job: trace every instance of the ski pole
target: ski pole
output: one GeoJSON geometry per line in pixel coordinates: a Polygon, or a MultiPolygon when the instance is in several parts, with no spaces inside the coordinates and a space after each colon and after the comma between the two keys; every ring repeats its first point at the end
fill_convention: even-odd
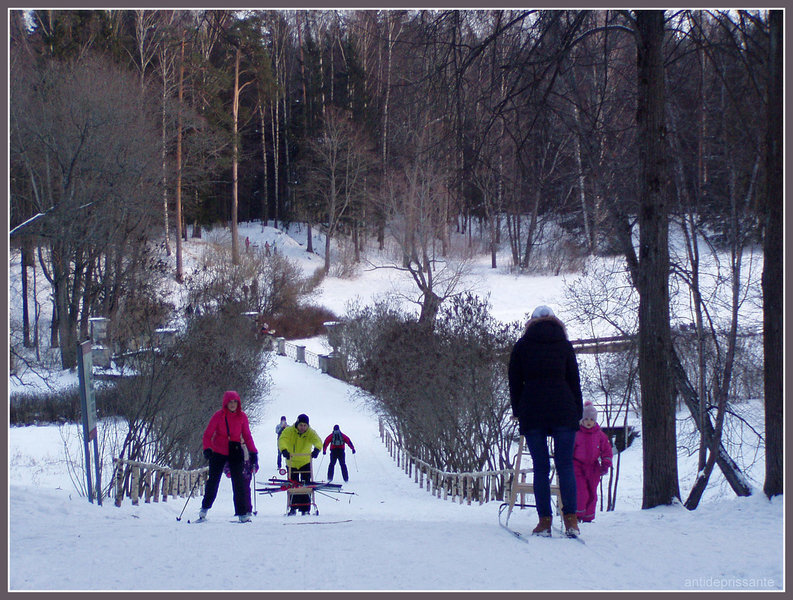
{"type": "Polygon", "coordinates": [[[356,459],[355,452],[353,452],[353,456],[355,464],[356,469],[356,473],[358,472],[357,457],[356,459]]]}
{"type": "Polygon", "coordinates": [[[193,486],[182,510],[180,514],[176,519],[177,521],[181,521],[181,518],[184,512],[189,501],[190,500],[197,485],[200,480],[200,476],[196,478],[196,481],[193,486]]]}
{"type": "Polygon", "coordinates": [[[254,467],[253,472],[253,489],[254,487],[253,500],[254,507],[253,514],[257,516],[256,503],[256,492],[255,494],[256,486],[256,470],[254,467]]]}

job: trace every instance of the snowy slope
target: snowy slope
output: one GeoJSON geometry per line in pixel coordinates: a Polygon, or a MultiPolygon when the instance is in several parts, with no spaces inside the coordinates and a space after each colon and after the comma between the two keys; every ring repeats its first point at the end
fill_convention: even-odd
{"type": "MultiPolygon", "coordinates": [[[[386,590],[783,590],[783,499],[767,502],[759,488],[751,498],[736,498],[717,471],[698,509],[692,513],[679,506],[642,511],[641,437],[622,456],[616,511],[598,514],[595,523],[581,526],[586,545],[559,538],[518,541],[498,526],[498,502],[477,506],[458,505],[432,497],[397,467],[379,439],[377,420],[354,396],[355,389],[285,357],[275,357],[272,390],[252,431],[260,451],[259,483],[276,474],[275,425],[283,413],[291,421],[305,411],[323,439],[337,422],[356,444],[357,454],[346,453],[351,481],[342,488],[356,496],[318,496],[319,517],[285,517],[285,495],[258,496],[253,524],[234,524],[230,481],[224,477],[208,523],[186,524],[197,515],[200,499],[190,499],[181,521],[176,520],[186,504],[183,498],[133,507],[127,499],[121,507],[93,505],[77,494],[64,462],[64,444],[77,456],[83,450],[72,426],[10,427],[8,454],[9,590],[386,590]],[[342,523],[314,525],[307,521],[347,521],[342,523]]],[[[503,321],[522,319],[537,304],[549,304],[564,320],[563,277],[521,277],[508,273],[506,256],[501,256],[499,270],[489,269],[489,256],[482,255],[473,266],[471,287],[490,296],[494,316],[503,321]]],[[[342,315],[350,298],[369,303],[381,295],[408,292],[411,286],[395,270],[362,268],[355,279],[325,278],[314,302],[342,315]]],[[[274,228],[246,222],[240,225],[240,238],[262,246],[267,241],[298,262],[307,274],[323,264],[321,255],[305,253],[305,230],[290,229],[289,236],[274,228]]],[[[19,258],[12,253],[9,262],[10,321],[19,320],[19,258]]],[[[679,466],[681,493],[687,494],[696,471],[696,458],[680,447],[679,466]]],[[[184,245],[186,266],[200,253],[202,245],[216,239],[228,244],[228,233],[216,230],[184,245]]],[[[537,522],[533,509],[515,513],[510,524],[526,532],[537,522]]],[[[755,487],[763,485],[763,462],[757,459],[747,474],[755,487]]],[[[329,350],[322,337],[300,341],[315,353],[329,350]]],[[[325,479],[328,456],[315,460],[318,479],[325,479]]],[[[57,373],[60,382],[76,382],[76,373],[57,373]]],[[[747,403],[749,414],[762,414],[760,403],[747,403]]],[[[315,232],[314,248],[323,252],[325,240],[315,232]]],[[[46,290],[39,290],[46,323],[46,290]]],[[[590,332],[570,330],[570,337],[587,337],[590,332]]],[[[21,380],[11,378],[10,389],[19,389],[21,380]]],[[[27,384],[36,384],[35,377],[22,376],[27,384]]],[[[748,439],[745,454],[755,451],[748,439]]]]}
{"type": "MultiPolygon", "coordinates": [[[[308,413],[312,425],[323,439],[337,422],[353,441],[358,453],[347,455],[351,481],[342,487],[356,496],[317,497],[320,516],[284,517],[284,494],[256,497],[257,514],[251,524],[231,524],[233,509],[230,480],[224,478],[207,524],[187,524],[198,513],[199,499],[190,500],[181,521],[176,520],[186,503],[179,498],[166,503],[99,507],[76,495],[58,460],[59,432],[55,426],[10,429],[9,587],[13,590],[581,590],[647,590],[737,589],[783,589],[782,500],[766,501],[761,493],[742,499],[728,497],[706,503],[692,513],[679,506],[640,511],[635,494],[641,446],[636,443],[625,452],[624,494],[617,512],[599,513],[594,523],[581,526],[586,545],[563,539],[530,539],[527,545],[515,539],[498,526],[498,502],[477,506],[461,505],[431,497],[398,468],[380,442],[376,418],[356,401],[351,387],[283,356],[275,359],[274,388],[254,432],[262,466],[258,481],[275,474],[275,424],[283,413],[292,422],[300,412],[308,413]],[[333,524],[306,524],[310,521],[346,521],[333,524]]],[[[528,531],[536,521],[533,510],[515,513],[511,524],[528,531]]],[[[327,455],[316,470],[324,478],[327,455]]]]}

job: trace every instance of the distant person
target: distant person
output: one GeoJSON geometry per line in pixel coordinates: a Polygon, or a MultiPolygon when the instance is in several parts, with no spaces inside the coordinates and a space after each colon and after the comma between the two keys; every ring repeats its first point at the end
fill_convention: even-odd
{"type": "Polygon", "coordinates": [[[508,374],[512,412],[519,422],[519,431],[525,438],[533,463],[533,485],[539,522],[531,534],[547,537],[551,536],[552,516],[550,497],[550,462],[547,436],[554,436],[554,459],[561,493],[563,518],[566,536],[578,537],[576,480],[573,465],[573,452],[577,430],[582,416],[583,404],[577,360],[563,324],[548,306],[538,306],[533,312],[522,337],[514,344],[509,361],[508,374]]]}
{"type": "Polygon", "coordinates": [[[265,254],[266,256],[270,256],[271,254],[271,248],[268,240],[265,243],[264,249],[265,247],[265,254]]]}
{"type": "Polygon", "coordinates": [[[597,490],[601,477],[607,473],[612,465],[613,450],[607,435],[602,431],[597,422],[597,410],[591,402],[587,401],[584,405],[580,428],[576,434],[573,460],[577,491],[577,515],[580,522],[592,522],[595,517],[597,505],[597,490]]]}
{"type": "MultiPolygon", "coordinates": [[[[307,483],[311,481],[311,460],[319,455],[322,445],[322,441],[315,431],[309,427],[309,417],[305,414],[300,414],[293,426],[286,427],[282,432],[279,439],[279,448],[289,467],[289,480],[307,483]]],[[[311,505],[311,497],[307,494],[294,494],[290,496],[289,516],[295,515],[298,509],[304,516],[309,513],[311,505]]]]}
{"type": "MultiPolygon", "coordinates": [[[[283,431],[289,425],[285,416],[281,416],[280,421],[275,427],[275,432],[277,436],[277,449],[279,443],[280,437],[283,431]]],[[[280,471],[282,464],[282,454],[279,448],[277,455],[277,466],[280,471]]]]}
{"type": "Polygon", "coordinates": [[[245,244],[246,252],[249,252],[250,244],[250,240],[248,236],[246,236],[245,240],[245,244]]]}
{"type": "Polygon", "coordinates": [[[349,437],[342,433],[338,424],[333,426],[333,431],[325,438],[323,446],[323,454],[326,454],[327,447],[330,445],[331,455],[327,475],[328,481],[332,481],[334,474],[334,466],[338,460],[344,482],[348,482],[348,471],[345,460],[345,445],[349,445],[354,455],[355,453],[355,448],[349,437]]]}
{"type": "Polygon", "coordinates": [[[203,435],[203,453],[209,464],[209,473],[198,521],[204,521],[216,497],[220,479],[225,465],[228,462],[232,483],[235,514],[241,522],[251,521],[252,516],[249,509],[250,488],[246,484],[243,474],[244,455],[241,443],[244,441],[250,454],[250,460],[253,465],[258,466],[258,453],[251,434],[247,415],[242,411],[240,395],[235,391],[226,391],[223,396],[222,407],[211,417],[203,435]]]}

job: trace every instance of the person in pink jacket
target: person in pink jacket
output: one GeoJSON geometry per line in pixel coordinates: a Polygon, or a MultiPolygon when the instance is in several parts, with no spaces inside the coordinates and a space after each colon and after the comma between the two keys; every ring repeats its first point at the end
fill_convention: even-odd
{"type": "Polygon", "coordinates": [[[597,410],[591,402],[585,402],[583,409],[583,416],[581,420],[579,430],[576,434],[573,456],[574,469],[577,491],[577,514],[579,522],[592,522],[595,517],[597,502],[597,488],[601,477],[607,473],[612,464],[613,451],[609,440],[597,423],[597,410]]]}
{"type": "Polygon", "coordinates": [[[224,466],[228,462],[232,483],[235,514],[241,522],[251,521],[247,484],[243,474],[244,455],[241,442],[247,446],[252,469],[258,468],[258,453],[251,434],[247,415],[242,411],[240,395],[235,391],[225,391],[222,402],[222,408],[213,414],[203,435],[203,453],[209,464],[209,473],[198,521],[204,520],[215,499],[224,466]]]}

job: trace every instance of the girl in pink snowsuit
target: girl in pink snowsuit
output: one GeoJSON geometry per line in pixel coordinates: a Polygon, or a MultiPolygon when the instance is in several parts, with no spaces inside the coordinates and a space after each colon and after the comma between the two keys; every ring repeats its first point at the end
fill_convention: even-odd
{"type": "Polygon", "coordinates": [[[575,475],[577,490],[577,515],[580,522],[592,522],[595,517],[597,501],[597,489],[601,476],[607,473],[612,464],[612,448],[608,438],[597,423],[597,411],[590,401],[584,404],[580,428],[576,435],[573,457],[575,475]]]}

